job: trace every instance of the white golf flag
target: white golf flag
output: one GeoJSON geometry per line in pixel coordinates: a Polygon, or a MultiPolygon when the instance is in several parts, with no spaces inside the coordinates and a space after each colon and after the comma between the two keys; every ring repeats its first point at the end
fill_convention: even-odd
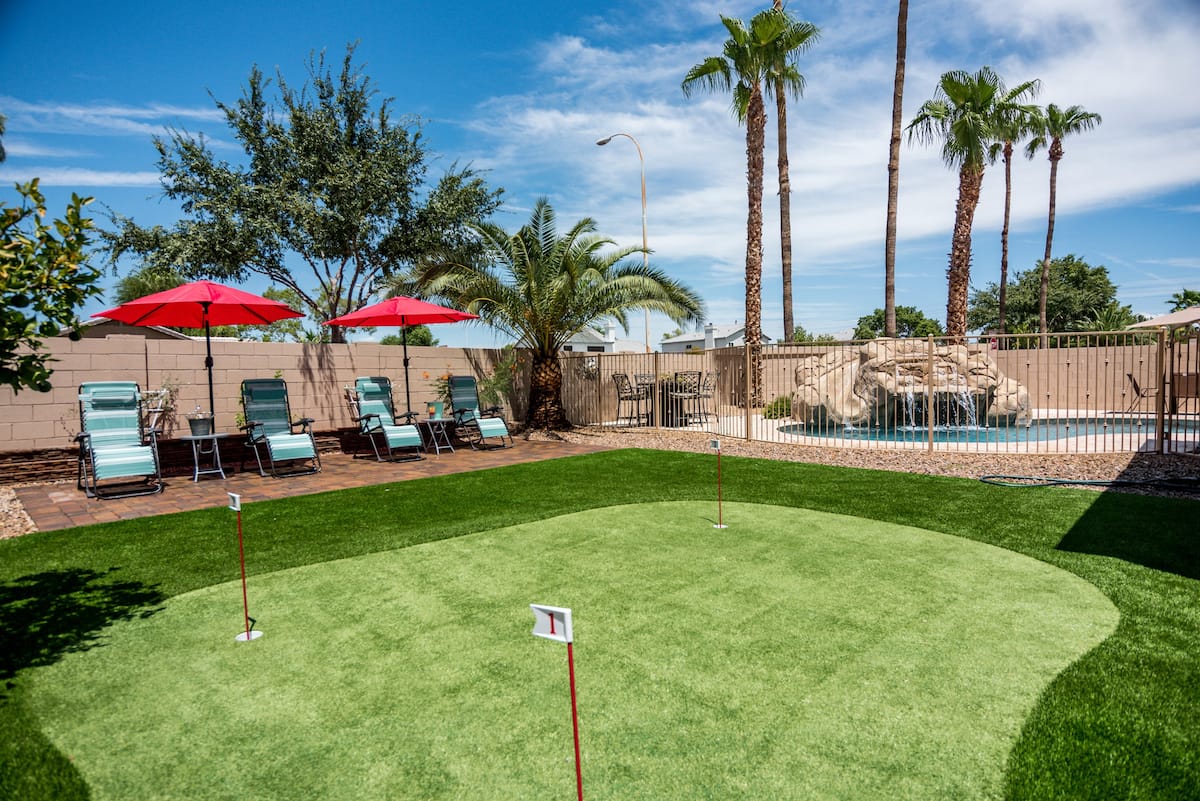
{"type": "Polygon", "coordinates": [[[711,439],[709,442],[709,446],[712,450],[720,452],[720,443],[719,439],[711,439]]]}
{"type": "Polygon", "coordinates": [[[241,511],[240,500],[240,495],[230,492],[228,494],[230,500],[230,504],[228,508],[235,511],[241,511]]]}
{"type": "Polygon", "coordinates": [[[535,625],[532,633],[536,636],[561,642],[568,643],[573,643],[572,614],[570,609],[536,604],[529,604],[535,618],[535,625]]]}

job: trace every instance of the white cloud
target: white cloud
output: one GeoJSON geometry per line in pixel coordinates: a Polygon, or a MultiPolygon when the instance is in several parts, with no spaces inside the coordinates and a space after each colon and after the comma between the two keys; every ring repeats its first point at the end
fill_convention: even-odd
{"type": "Polygon", "coordinates": [[[109,171],[80,168],[46,167],[32,166],[34,167],[7,168],[0,172],[0,183],[27,182],[35,178],[40,179],[40,185],[47,187],[56,186],[76,188],[93,187],[159,187],[161,175],[156,171],[109,171]]]}

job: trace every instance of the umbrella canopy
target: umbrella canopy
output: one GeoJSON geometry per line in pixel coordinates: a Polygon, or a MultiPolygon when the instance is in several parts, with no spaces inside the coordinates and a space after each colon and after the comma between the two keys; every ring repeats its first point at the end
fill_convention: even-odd
{"type": "Polygon", "coordinates": [[[208,373],[210,414],[215,416],[210,329],[211,325],[268,324],[284,319],[305,316],[281,302],[272,300],[238,289],[209,281],[201,280],[129,301],[113,309],[95,313],[91,317],[102,317],[137,326],[156,325],[205,329],[206,355],[205,363],[208,373]]]}
{"type": "Polygon", "coordinates": [[[406,411],[411,413],[411,405],[409,385],[409,358],[407,352],[406,330],[408,326],[458,322],[466,320],[478,319],[478,315],[441,306],[410,297],[398,296],[363,308],[328,321],[324,324],[347,327],[366,326],[401,326],[405,377],[406,411]]]}
{"type": "Polygon", "coordinates": [[[1128,328],[1158,328],[1162,327],[1173,328],[1200,323],[1200,306],[1193,306],[1128,326],[1128,328]]]}

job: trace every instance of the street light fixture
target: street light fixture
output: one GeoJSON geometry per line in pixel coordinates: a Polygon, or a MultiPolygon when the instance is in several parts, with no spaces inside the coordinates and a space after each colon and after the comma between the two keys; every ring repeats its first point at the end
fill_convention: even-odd
{"type": "MultiPolygon", "coordinates": [[[[638,140],[632,135],[625,133],[616,133],[597,141],[595,145],[602,146],[606,145],[614,138],[619,136],[627,138],[634,144],[638,154],[641,173],[641,198],[643,251],[643,262],[644,268],[648,268],[648,254],[646,216],[646,189],[644,156],[638,140]]],[[[650,310],[645,309],[645,346],[647,354],[651,352],[650,335],[650,310]]]]}

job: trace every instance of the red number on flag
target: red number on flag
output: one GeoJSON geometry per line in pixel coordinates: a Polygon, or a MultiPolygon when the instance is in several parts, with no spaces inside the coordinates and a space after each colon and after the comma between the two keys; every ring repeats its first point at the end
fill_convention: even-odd
{"type": "Polygon", "coordinates": [[[556,634],[555,627],[555,617],[552,613],[549,615],[550,621],[550,634],[556,634]]]}

